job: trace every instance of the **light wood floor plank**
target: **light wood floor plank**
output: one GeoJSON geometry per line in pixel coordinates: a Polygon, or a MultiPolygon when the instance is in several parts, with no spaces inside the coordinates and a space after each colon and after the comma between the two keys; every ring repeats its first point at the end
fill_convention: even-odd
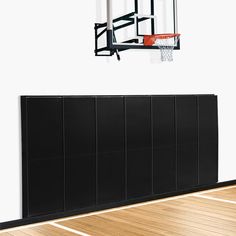
{"type": "Polygon", "coordinates": [[[59,228],[53,226],[46,224],[48,225],[42,225],[35,227],[27,228],[23,228],[18,230],[12,231],[5,233],[0,233],[0,236],[76,236],[74,235],[78,236],[78,234],[75,234],[59,228]]]}
{"type": "MultiPolygon", "coordinates": [[[[222,224],[217,223],[216,224],[214,220],[209,220],[209,218],[202,219],[199,215],[201,216],[199,213],[198,215],[194,214],[190,215],[187,210],[185,213],[181,210],[175,211],[174,212],[172,208],[167,209],[163,209],[160,207],[154,208],[154,207],[147,210],[147,214],[150,216],[154,217],[158,214],[162,219],[168,222],[171,221],[184,225],[190,226],[194,228],[195,227],[199,229],[206,230],[214,233],[228,233],[228,235],[232,235],[232,236],[236,235],[236,225],[233,227],[229,228],[232,224],[223,225],[223,221],[219,222],[222,224]]],[[[142,215],[142,211],[140,211],[140,218],[142,215]]]]}
{"type": "MultiPolygon", "coordinates": [[[[143,214],[147,215],[148,216],[145,220],[151,221],[151,219],[154,219],[155,224],[159,223],[161,225],[166,227],[164,228],[170,228],[174,230],[173,232],[183,234],[183,228],[185,232],[184,235],[197,235],[195,234],[202,235],[215,235],[219,232],[216,232],[214,228],[212,227],[205,226],[204,228],[201,227],[202,225],[198,223],[189,221],[186,217],[183,221],[183,219],[167,216],[164,214],[160,214],[160,211],[147,211],[139,210],[139,212],[134,212],[134,214],[139,215],[141,221],[142,220],[144,219],[143,214]]],[[[132,214],[131,217],[133,217],[132,214]]]]}
{"type": "MultiPolygon", "coordinates": [[[[127,235],[132,236],[139,235],[143,235],[147,233],[141,229],[140,229],[139,233],[135,228],[130,227],[128,224],[119,224],[117,223],[114,229],[114,225],[109,221],[103,221],[95,216],[92,216],[94,217],[85,220],[85,222],[81,217],[81,221],[74,220],[66,222],[60,222],[59,224],[75,229],[75,230],[79,228],[84,232],[91,235],[101,236],[118,235],[127,235]]],[[[162,235],[158,233],[157,233],[156,235],[162,235]]]]}
{"type": "MultiPolygon", "coordinates": [[[[191,212],[187,209],[176,210],[176,209],[164,207],[159,206],[159,209],[158,214],[183,219],[183,220],[197,222],[203,225],[209,225],[213,227],[226,229],[226,230],[230,228],[228,227],[232,227],[235,231],[236,229],[236,224],[232,221],[221,219],[214,217],[205,215],[195,212],[191,212]]],[[[150,206],[150,209],[152,209],[156,207],[150,206]]]]}
{"type": "Polygon", "coordinates": [[[209,209],[213,209],[216,211],[226,211],[227,213],[235,215],[236,213],[236,204],[231,204],[227,202],[221,202],[210,199],[201,198],[196,196],[189,198],[184,201],[179,201],[180,204],[184,203],[183,206],[185,205],[189,206],[190,205],[199,206],[199,210],[201,206],[202,207],[209,209]]]}
{"type": "Polygon", "coordinates": [[[231,221],[236,222],[236,215],[233,216],[235,217],[230,216],[222,215],[218,212],[211,210],[210,211],[204,208],[197,207],[193,205],[179,205],[171,202],[170,205],[161,204],[164,205],[167,207],[171,205],[171,207],[177,210],[181,210],[184,209],[190,212],[197,213],[208,216],[231,221]]]}
{"type": "Polygon", "coordinates": [[[236,202],[236,187],[234,188],[228,189],[216,191],[211,193],[210,191],[210,193],[202,194],[203,195],[212,197],[217,198],[219,198],[223,200],[227,200],[234,201],[236,202]]]}
{"type": "Polygon", "coordinates": [[[19,236],[17,235],[22,236],[30,236],[27,234],[23,233],[19,231],[17,231],[16,234],[10,233],[1,233],[3,234],[0,233],[1,236],[19,236]]]}
{"type": "MultiPolygon", "coordinates": [[[[199,211],[203,211],[220,215],[220,216],[224,216],[235,217],[236,215],[236,213],[231,211],[226,208],[221,207],[221,208],[213,206],[210,204],[204,204],[194,201],[190,199],[186,199],[186,201],[182,201],[165,203],[161,203],[161,205],[168,206],[180,206],[183,208],[188,208],[195,209],[199,211]]],[[[226,203],[222,203],[221,203],[222,205],[226,203]]],[[[208,200],[207,198],[206,200],[208,200]]]]}
{"type": "Polygon", "coordinates": [[[204,205],[202,206],[207,206],[216,209],[221,209],[226,210],[233,213],[236,213],[236,204],[232,204],[228,202],[220,202],[213,199],[202,198],[197,196],[194,196],[187,199],[185,200],[187,201],[191,201],[192,205],[194,203],[198,203],[204,205]]]}
{"type": "Polygon", "coordinates": [[[71,232],[65,230],[51,225],[42,225],[44,226],[40,226],[33,228],[33,229],[40,233],[44,235],[47,235],[49,231],[50,232],[50,236],[52,235],[53,236],[74,236],[76,235],[77,236],[81,234],[75,234],[71,232]]]}
{"type": "Polygon", "coordinates": [[[161,226],[155,223],[152,224],[152,222],[148,222],[148,225],[145,220],[141,220],[143,221],[140,223],[140,219],[137,219],[137,217],[132,217],[132,219],[125,214],[125,218],[124,215],[119,216],[117,213],[115,216],[109,215],[110,216],[104,215],[99,217],[106,219],[113,219],[113,221],[118,222],[128,222],[129,226],[136,228],[138,223],[146,233],[150,231],[151,232],[157,234],[157,233],[163,235],[181,235],[181,234],[170,232],[172,231],[162,225],[161,226]],[[128,218],[130,219],[127,219],[128,218]]]}
{"type": "Polygon", "coordinates": [[[224,205],[224,203],[220,204],[213,203],[210,206],[209,202],[204,203],[196,198],[194,197],[188,197],[171,201],[152,204],[129,209],[106,213],[101,214],[97,216],[92,216],[66,221],[59,223],[61,224],[74,229],[83,229],[87,233],[92,234],[97,233],[97,235],[109,235],[109,232],[113,231],[117,232],[121,235],[125,232],[121,230],[131,231],[130,233],[137,235],[138,231],[141,235],[146,231],[145,235],[153,235],[158,233],[162,235],[184,235],[188,236],[193,235],[222,235],[224,234],[232,236],[236,235],[236,226],[234,220],[228,222],[229,219],[233,219],[236,215],[235,209],[228,207],[229,212],[223,212],[228,209],[224,205]],[[183,209],[187,212],[189,208],[195,210],[196,208],[198,214],[206,219],[199,219],[194,220],[196,212],[190,212],[192,215],[192,220],[187,214],[187,217],[183,217],[182,213],[177,213],[183,209]],[[215,223],[214,219],[217,219],[219,223],[223,224],[224,222],[228,223],[220,227],[215,223]],[[176,207],[178,211],[173,215],[171,215],[172,210],[176,210],[176,207]],[[105,227],[108,232],[101,230],[105,227]],[[221,216],[223,213],[223,220],[221,220],[221,216]],[[216,209],[215,209],[218,205],[221,205],[216,209]],[[207,221],[207,217],[211,219],[207,221]],[[205,214],[206,211],[209,214],[205,214]]]}
{"type": "Polygon", "coordinates": [[[30,235],[19,230],[17,231],[15,231],[8,233],[12,236],[28,236],[30,235]]]}
{"type": "MultiPolygon", "coordinates": [[[[161,216],[157,219],[156,214],[153,218],[153,216],[147,217],[143,217],[143,211],[140,215],[136,212],[133,214],[129,212],[130,213],[124,213],[129,216],[128,220],[129,224],[136,228],[139,224],[142,228],[148,228],[154,232],[161,232],[163,236],[164,235],[197,235],[195,234],[201,235],[205,235],[207,234],[205,232],[201,232],[201,230],[196,229],[192,228],[188,228],[186,227],[184,231],[180,225],[175,224],[175,222],[167,221],[161,218],[161,216]]],[[[122,214],[119,218],[116,214],[114,220],[117,220],[118,218],[122,219],[122,214]]],[[[109,214],[108,218],[112,217],[109,214]]],[[[208,233],[207,233],[208,236],[210,234],[208,233]]]]}

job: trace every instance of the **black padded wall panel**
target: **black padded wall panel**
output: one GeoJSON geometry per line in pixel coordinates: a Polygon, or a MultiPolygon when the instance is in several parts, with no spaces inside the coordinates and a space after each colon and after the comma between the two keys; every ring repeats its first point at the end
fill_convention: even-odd
{"type": "Polygon", "coordinates": [[[152,146],[151,123],[151,101],[150,97],[126,97],[126,110],[127,144],[127,194],[128,198],[134,198],[152,194],[152,146]]]}
{"type": "Polygon", "coordinates": [[[22,97],[22,117],[23,189],[23,217],[30,217],[43,215],[60,214],[82,211],[90,211],[119,204],[127,204],[131,202],[149,198],[153,199],[161,194],[176,193],[183,190],[190,190],[200,185],[202,186],[216,183],[218,179],[218,142],[217,97],[213,95],[157,95],[155,96],[33,96],[22,97]]]}
{"type": "Polygon", "coordinates": [[[64,119],[65,141],[65,168],[66,172],[65,181],[65,190],[66,210],[71,210],[83,207],[95,205],[96,201],[96,134],[95,103],[95,98],[89,97],[84,98],[78,97],[66,97],[64,100],[64,119]]]}
{"type": "Polygon", "coordinates": [[[192,187],[198,185],[198,127],[197,100],[197,96],[176,96],[176,114],[177,136],[177,179],[178,189],[183,189],[192,187]]]}
{"type": "Polygon", "coordinates": [[[27,148],[28,184],[26,187],[28,191],[28,207],[27,216],[43,215],[64,210],[64,167],[63,144],[63,124],[62,101],[60,97],[56,97],[54,98],[28,98],[26,102],[26,108],[27,112],[26,116],[27,122],[27,139],[28,143],[27,148]]]}
{"type": "Polygon", "coordinates": [[[97,99],[97,172],[97,183],[98,203],[107,203],[121,201],[125,199],[125,153],[124,149],[125,141],[124,105],[123,97],[101,97],[97,99]]]}
{"type": "Polygon", "coordinates": [[[204,184],[216,182],[218,181],[218,129],[217,106],[217,96],[199,96],[198,100],[199,118],[199,183],[204,184]]]}
{"type": "Polygon", "coordinates": [[[163,193],[172,191],[176,190],[176,165],[177,161],[176,152],[176,137],[175,114],[175,98],[172,96],[153,96],[152,99],[153,130],[153,179],[154,193],[163,193]]]}

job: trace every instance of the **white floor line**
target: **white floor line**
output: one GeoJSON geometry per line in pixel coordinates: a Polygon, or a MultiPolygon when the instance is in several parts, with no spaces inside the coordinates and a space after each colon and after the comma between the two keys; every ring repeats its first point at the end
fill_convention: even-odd
{"type": "Polygon", "coordinates": [[[77,230],[72,229],[68,227],[64,226],[58,224],[53,222],[54,223],[48,223],[51,225],[58,228],[71,232],[81,236],[90,236],[90,235],[77,230]]]}
{"type": "Polygon", "coordinates": [[[222,187],[216,188],[211,190],[207,190],[199,191],[198,194],[203,194],[208,193],[215,192],[223,190],[231,189],[232,188],[236,188],[236,185],[232,185],[234,186],[222,187]]]}
{"type": "Polygon", "coordinates": [[[193,196],[206,199],[218,201],[223,202],[234,204],[236,204],[236,202],[234,201],[221,199],[213,197],[203,195],[195,194],[193,196]]]}
{"type": "Polygon", "coordinates": [[[85,214],[83,214],[71,217],[64,218],[57,220],[55,220],[56,223],[64,221],[71,220],[79,218],[82,218],[90,216],[97,215],[105,213],[113,212],[117,211],[124,210],[137,207],[153,204],[163,202],[170,201],[182,198],[185,198],[193,195],[193,193],[189,193],[191,194],[187,194],[179,196],[172,197],[156,200],[146,202],[142,203],[133,204],[131,205],[114,208],[111,209],[94,212],[89,213],[85,214]]]}

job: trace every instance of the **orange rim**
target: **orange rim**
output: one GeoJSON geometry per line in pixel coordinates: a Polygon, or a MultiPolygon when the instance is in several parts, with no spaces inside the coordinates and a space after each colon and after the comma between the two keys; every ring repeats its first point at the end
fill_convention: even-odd
{"type": "Polygon", "coordinates": [[[144,45],[147,46],[151,46],[155,43],[156,39],[167,39],[177,37],[181,36],[180,35],[179,33],[173,33],[175,34],[171,33],[173,34],[169,33],[165,33],[167,34],[160,34],[148,35],[144,35],[144,45]]]}

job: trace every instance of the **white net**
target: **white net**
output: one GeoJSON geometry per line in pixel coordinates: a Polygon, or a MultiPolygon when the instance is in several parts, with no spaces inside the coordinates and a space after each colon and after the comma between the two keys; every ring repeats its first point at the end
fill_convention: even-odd
{"type": "Polygon", "coordinates": [[[161,56],[161,60],[164,61],[173,61],[173,51],[178,42],[179,38],[177,35],[176,37],[166,38],[157,38],[155,42],[155,46],[156,45],[160,48],[161,56]]]}

